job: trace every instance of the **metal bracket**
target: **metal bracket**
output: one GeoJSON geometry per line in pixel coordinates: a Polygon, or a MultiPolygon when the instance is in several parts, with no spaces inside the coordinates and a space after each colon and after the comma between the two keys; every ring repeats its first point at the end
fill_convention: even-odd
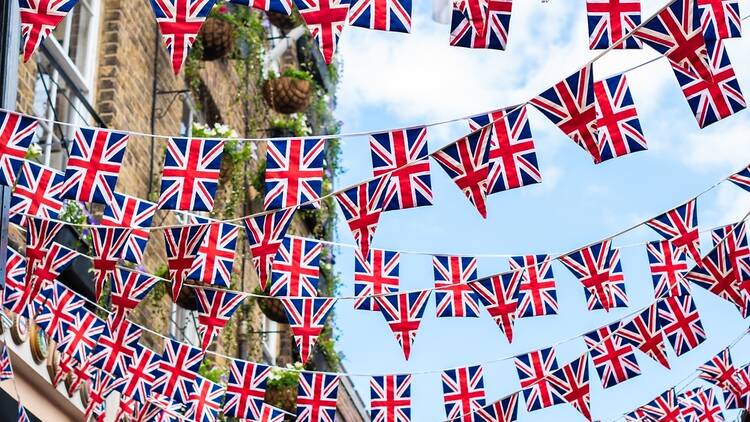
{"type": "Polygon", "coordinates": [[[161,95],[173,95],[164,109],[160,107],[155,109],[157,119],[160,119],[166,115],[166,113],[170,110],[174,103],[178,98],[183,101],[189,98],[190,89],[184,89],[182,90],[157,90],[155,94],[158,96],[161,95]]]}

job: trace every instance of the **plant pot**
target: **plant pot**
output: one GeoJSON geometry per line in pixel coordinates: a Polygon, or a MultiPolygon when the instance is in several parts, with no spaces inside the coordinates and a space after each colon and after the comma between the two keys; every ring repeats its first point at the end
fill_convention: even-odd
{"type": "MultiPolygon", "coordinates": [[[[285,309],[280,299],[264,297],[256,297],[258,305],[264,315],[271,320],[283,324],[288,324],[288,320],[285,309]]],[[[267,295],[267,292],[263,293],[267,295]]]]}
{"type": "MultiPolygon", "coordinates": [[[[196,296],[194,290],[190,285],[183,283],[179,294],[175,303],[182,308],[191,311],[195,311],[198,309],[196,301],[196,296]]],[[[172,290],[171,285],[167,285],[166,289],[171,299],[172,296],[172,290]]]]}
{"type": "Polygon", "coordinates": [[[286,114],[290,114],[302,111],[308,107],[312,91],[312,87],[310,81],[284,76],[278,78],[267,80],[263,85],[262,90],[265,101],[271,108],[280,113],[286,114]]]}
{"type": "Polygon", "coordinates": [[[201,40],[201,45],[203,49],[202,59],[206,61],[218,60],[227,56],[234,50],[234,30],[233,26],[230,22],[217,18],[209,17],[202,26],[197,37],[201,40]]]}
{"type": "Polygon", "coordinates": [[[291,15],[287,15],[282,13],[274,12],[267,11],[266,13],[270,23],[286,33],[287,32],[295,28],[297,25],[295,21],[291,15]]]}
{"type": "MultiPolygon", "coordinates": [[[[298,391],[296,386],[292,386],[278,387],[269,385],[266,390],[265,395],[265,402],[268,404],[293,414],[296,414],[296,400],[298,391]]],[[[292,416],[286,415],[285,419],[293,420],[292,416]]]]}

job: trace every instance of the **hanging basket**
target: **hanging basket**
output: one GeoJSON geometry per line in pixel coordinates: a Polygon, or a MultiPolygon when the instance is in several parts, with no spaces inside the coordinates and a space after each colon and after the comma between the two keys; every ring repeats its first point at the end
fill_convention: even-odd
{"type": "MultiPolygon", "coordinates": [[[[288,324],[288,320],[285,309],[280,299],[265,297],[256,297],[257,302],[260,309],[267,318],[275,322],[283,324],[288,324]]],[[[268,295],[268,289],[267,289],[263,294],[268,295]]]]}
{"type": "Polygon", "coordinates": [[[262,90],[265,101],[271,108],[280,113],[287,114],[297,113],[307,108],[310,102],[312,91],[311,82],[306,80],[298,79],[286,76],[282,76],[275,79],[268,79],[263,85],[262,90]]]}
{"type": "Polygon", "coordinates": [[[198,35],[203,49],[202,59],[206,61],[218,60],[227,56],[234,50],[234,30],[233,26],[230,22],[217,18],[209,17],[202,26],[198,35]]]}
{"type": "MultiPolygon", "coordinates": [[[[266,390],[265,395],[265,402],[268,404],[293,414],[296,414],[296,402],[298,390],[296,386],[290,386],[278,387],[269,385],[266,390]]],[[[285,416],[285,420],[293,420],[292,416],[289,415],[285,416]]]]}
{"type": "Polygon", "coordinates": [[[274,12],[267,11],[266,13],[270,23],[281,30],[285,33],[295,28],[297,25],[291,15],[287,15],[282,13],[274,12]]]}
{"type": "MultiPolygon", "coordinates": [[[[191,311],[195,311],[198,309],[196,300],[196,296],[194,290],[189,284],[183,283],[180,290],[177,300],[173,300],[176,304],[184,309],[191,311]]],[[[172,292],[171,285],[167,285],[166,288],[168,294],[172,299],[172,292]]]]}

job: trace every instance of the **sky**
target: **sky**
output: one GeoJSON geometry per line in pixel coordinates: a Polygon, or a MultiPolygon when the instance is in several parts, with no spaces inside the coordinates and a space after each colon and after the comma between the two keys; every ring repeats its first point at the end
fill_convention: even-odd
{"type": "MultiPolygon", "coordinates": [[[[400,268],[402,290],[429,288],[434,284],[430,254],[525,254],[564,252],[607,237],[680,204],[750,162],[747,134],[750,129],[750,113],[745,111],[700,131],[665,59],[626,73],[650,150],[595,165],[585,153],[536,110],[528,109],[543,183],[489,196],[487,220],[483,220],[440,167],[431,161],[434,206],[383,213],[372,246],[390,250],[422,251],[427,254],[402,254],[400,268]]],[[[337,53],[344,61],[336,115],[343,123],[343,132],[373,131],[409,126],[480,113],[525,101],[574,71],[596,54],[588,50],[584,0],[514,1],[507,51],[465,49],[448,46],[449,26],[431,21],[431,2],[424,0],[415,2],[412,35],[385,33],[346,26],[337,53]]],[[[335,308],[345,366],[350,373],[386,373],[435,372],[415,375],[412,385],[412,421],[437,421],[445,419],[439,370],[475,364],[545,347],[615,321],[652,302],[653,292],[644,242],[660,238],[650,229],[643,226],[613,240],[613,246],[622,246],[622,260],[631,307],[610,312],[587,310],[582,285],[558,262],[552,264],[558,289],[559,315],[516,320],[514,341],[510,345],[486,312],[479,318],[435,318],[434,297],[429,302],[408,363],[380,313],[353,310],[351,301],[340,301],[335,308]]],[[[693,293],[709,340],[678,359],[668,345],[672,370],[666,370],[645,355],[635,352],[643,374],[605,391],[590,364],[592,417],[608,422],[646,402],[686,377],[748,327],[732,304],[694,286],[693,293]]],[[[750,195],[726,182],[698,199],[698,219],[702,230],[739,220],[750,208],[750,195]]],[[[367,137],[344,138],[342,156],[344,171],[337,182],[340,188],[371,177],[372,168],[367,137]]],[[[488,403],[519,389],[518,379],[511,359],[482,366],[488,403]]],[[[600,79],[657,56],[653,50],[647,49],[612,52],[594,64],[594,77],[600,79]]],[[[749,37],[726,42],[742,87],[750,90],[750,41],[749,37]]],[[[519,420],[585,420],[571,405],[561,405],[530,413],[519,403],[519,420]]],[[[433,151],[468,133],[466,121],[427,129],[429,149],[433,151]]],[[[338,248],[336,266],[343,283],[339,295],[353,295],[353,249],[338,248]]],[[[557,346],[558,364],[564,365],[586,351],[581,338],[557,346]]],[[[479,258],[480,277],[509,269],[506,258],[479,258]]],[[[732,351],[736,364],[750,363],[750,340],[746,339],[732,351]]],[[[365,402],[369,403],[369,377],[351,377],[365,402]]],[[[643,16],[651,16],[666,0],[642,0],[643,16]]],[[[342,218],[336,234],[340,243],[354,242],[342,218]]],[[[750,0],[740,0],[743,15],[750,13],[750,0]]],[[[702,235],[703,252],[710,250],[710,239],[702,235]]]]}

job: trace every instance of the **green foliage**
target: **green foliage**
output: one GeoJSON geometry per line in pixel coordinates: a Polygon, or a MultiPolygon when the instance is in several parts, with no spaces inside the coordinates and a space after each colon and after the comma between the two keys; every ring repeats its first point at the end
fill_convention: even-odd
{"type": "Polygon", "coordinates": [[[226,371],[222,368],[214,364],[211,358],[205,358],[202,362],[198,372],[203,377],[215,383],[220,384],[222,381],[222,377],[226,371]]]}
{"type": "Polygon", "coordinates": [[[42,154],[42,150],[38,143],[37,144],[36,142],[31,144],[27,150],[24,159],[29,160],[38,161],[40,157],[41,159],[42,154]]]}
{"type": "Polygon", "coordinates": [[[273,368],[268,378],[268,387],[280,389],[295,387],[295,389],[298,384],[299,371],[303,371],[304,367],[301,362],[297,362],[292,365],[287,363],[286,368],[273,368]]]}
{"type": "Polygon", "coordinates": [[[87,222],[87,211],[77,201],[66,200],[64,204],[63,208],[59,215],[59,219],[62,221],[73,224],[72,228],[78,233],[78,236],[82,243],[75,246],[78,247],[83,246],[90,250],[92,243],[92,237],[89,229],[83,227],[87,222]]]}
{"type": "Polygon", "coordinates": [[[287,116],[278,117],[272,120],[270,127],[275,130],[283,132],[287,136],[291,135],[296,136],[307,136],[312,134],[312,131],[307,123],[307,116],[304,114],[298,113],[294,113],[287,116]]]}

